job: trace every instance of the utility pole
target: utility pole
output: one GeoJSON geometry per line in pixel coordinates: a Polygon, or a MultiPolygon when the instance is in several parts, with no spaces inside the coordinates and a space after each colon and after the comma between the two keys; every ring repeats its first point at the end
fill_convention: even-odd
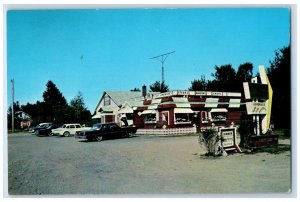
{"type": "Polygon", "coordinates": [[[176,51],[171,51],[173,52],[170,52],[156,56],[155,56],[151,58],[148,59],[156,59],[161,62],[162,66],[162,81],[161,86],[164,82],[164,63],[167,58],[170,54],[174,53],[176,51]]]}
{"type": "Polygon", "coordinates": [[[12,132],[14,132],[14,79],[11,80],[12,86],[12,104],[11,108],[12,118],[12,132]]]}

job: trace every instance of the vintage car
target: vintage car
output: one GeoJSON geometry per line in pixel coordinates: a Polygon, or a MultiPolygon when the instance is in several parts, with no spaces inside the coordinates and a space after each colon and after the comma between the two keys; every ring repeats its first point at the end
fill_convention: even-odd
{"type": "Polygon", "coordinates": [[[53,123],[41,123],[35,126],[36,127],[31,127],[29,128],[29,132],[36,134],[38,134],[38,130],[43,129],[47,127],[53,123]]]}
{"type": "Polygon", "coordinates": [[[96,123],[98,124],[94,124],[93,127],[89,130],[82,131],[78,132],[76,132],[75,137],[76,138],[81,139],[85,139],[91,141],[101,141],[104,139],[120,138],[125,137],[131,137],[133,133],[137,132],[135,127],[121,127],[119,126],[115,123],[96,123]]]}
{"type": "Polygon", "coordinates": [[[61,127],[54,129],[51,130],[52,135],[57,135],[67,137],[71,135],[76,135],[74,134],[78,131],[81,131],[90,129],[90,127],[84,127],[77,123],[72,123],[70,124],[63,124],[61,127]]]}
{"type": "Polygon", "coordinates": [[[51,136],[53,135],[51,131],[53,129],[55,129],[59,127],[60,126],[55,124],[52,124],[48,125],[48,127],[42,128],[39,130],[38,131],[36,135],[40,136],[42,135],[47,136],[51,136]]]}

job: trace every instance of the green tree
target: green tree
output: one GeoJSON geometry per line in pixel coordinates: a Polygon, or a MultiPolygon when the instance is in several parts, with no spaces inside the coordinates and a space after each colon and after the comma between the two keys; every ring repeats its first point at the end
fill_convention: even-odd
{"type": "Polygon", "coordinates": [[[245,63],[240,65],[236,74],[237,87],[239,91],[239,92],[243,92],[243,82],[251,82],[251,78],[253,77],[253,64],[248,62],[245,63]]]}
{"type": "MultiPolygon", "coordinates": [[[[12,109],[11,105],[8,109],[7,114],[7,125],[10,130],[12,127],[12,109]]],[[[18,111],[22,111],[22,110],[18,101],[17,101],[13,103],[14,109],[14,114],[18,111]]],[[[16,129],[20,128],[20,121],[14,117],[14,128],[16,129]]]]}
{"type": "Polygon", "coordinates": [[[252,77],[253,77],[253,64],[248,62],[245,63],[240,65],[236,74],[236,76],[239,82],[250,82],[252,77]]]}
{"type": "Polygon", "coordinates": [[[271,85],[273,89],[273,99],[272,110],[271,115],[275,125],[275,127],[279,128],[283,128],[290,129],[291,127],[291,61],[290,46],[288,46],[275,51],[275,57],[273,61],[270,61],[270,67],[267,68],[267,72],[271,85]]]}
{"type": "Polygon", "coordinates": [[[66,100],[62,94],[56,86],[52,81],[48,81],[46,85],[47,89],[46,90],[43,94],[44,102],[45,104],[44,113],[48,114],[47,115],[47,121],[64,122],[64,118],[67,114],[68,110],[68,105],[66,100]]]}
{"type": "Polygon", "coordinates": [[[84,100],[84,99],[81,92],[79,91],[77,95],[70,101],[70,112],[73,116],[73,121],[79,122],[83,122],[88,120],[88,118],[89,120],[91,115],[89,111],[89,109],[88,111],[85,105],[84,100]]]}
{"type": "Polygon", "coordinates": [[[163,93],[164,92],[168,92],[169,90],[168,84],[167,86],[163,81],[162,83],[159,81],[157,81],[151,85],[150,86],[150,91],[155,92],[159,92],[163,93]]]}
{"type": "Polygon", "coordinates": [[[129,90],[132,92],[141,92],[141,90],[140,89],[135,87],[136,88],[129,90]]]}
{"type": "Polygon", "coordinates": [[[238,85],[236,78],[236,73],[232,66],[229,64],[225,65],[219,66],[215,66],[215,73],[212,73],[212,75],[215,79],[214,88],[215,86],[218,90],[219,91],[237,91],[239,90],[238,85]]]}
{"type": "Polygon", "coordinates": [[[203,75],[202,74],[201,79],[194,79],[191,83],[191,88],[190,86],[189,90],[194,91],[206,91],[207,89],[207,81],[205,80],[205,76],[203,75]]]}

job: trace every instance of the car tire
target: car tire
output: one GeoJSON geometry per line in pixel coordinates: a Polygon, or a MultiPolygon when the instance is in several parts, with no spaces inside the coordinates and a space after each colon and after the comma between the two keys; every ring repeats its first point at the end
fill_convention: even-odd
{"type": "Polygon", "coordinates": [[[53,133],[51,132],[47,135],[49,136],[53,136],[53,133]]]}
{"type": "Polygon", "coordinates": [[[70,135],[71,134],[67,131],[63,133],[64,138],[65,137],[69,137],[70,135]]]}
{"type": "Polygon", "coordinates": [[[103,137],[101,136],[96,136],[96,141],[100,142],[101,140],[102,142],[103,137]]]}
{"type": "Polygon", "coordinates": [[[34,133],[35,135],[39,135],[39,131],[37,129],[34,133]]]}

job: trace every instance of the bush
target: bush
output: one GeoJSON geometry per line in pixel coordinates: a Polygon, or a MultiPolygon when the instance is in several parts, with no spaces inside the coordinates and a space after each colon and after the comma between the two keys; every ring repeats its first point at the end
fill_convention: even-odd
{"type": "Polygon", "coordinates": [[[209,155],[214,155],[215,152],[218,146],[220,139],[220,138],[217,131],[213,128],[210,128],[205,130],[199,134],[199,140],[200,147],[204,148],[207,152],[206,154],[209,155]]]}

